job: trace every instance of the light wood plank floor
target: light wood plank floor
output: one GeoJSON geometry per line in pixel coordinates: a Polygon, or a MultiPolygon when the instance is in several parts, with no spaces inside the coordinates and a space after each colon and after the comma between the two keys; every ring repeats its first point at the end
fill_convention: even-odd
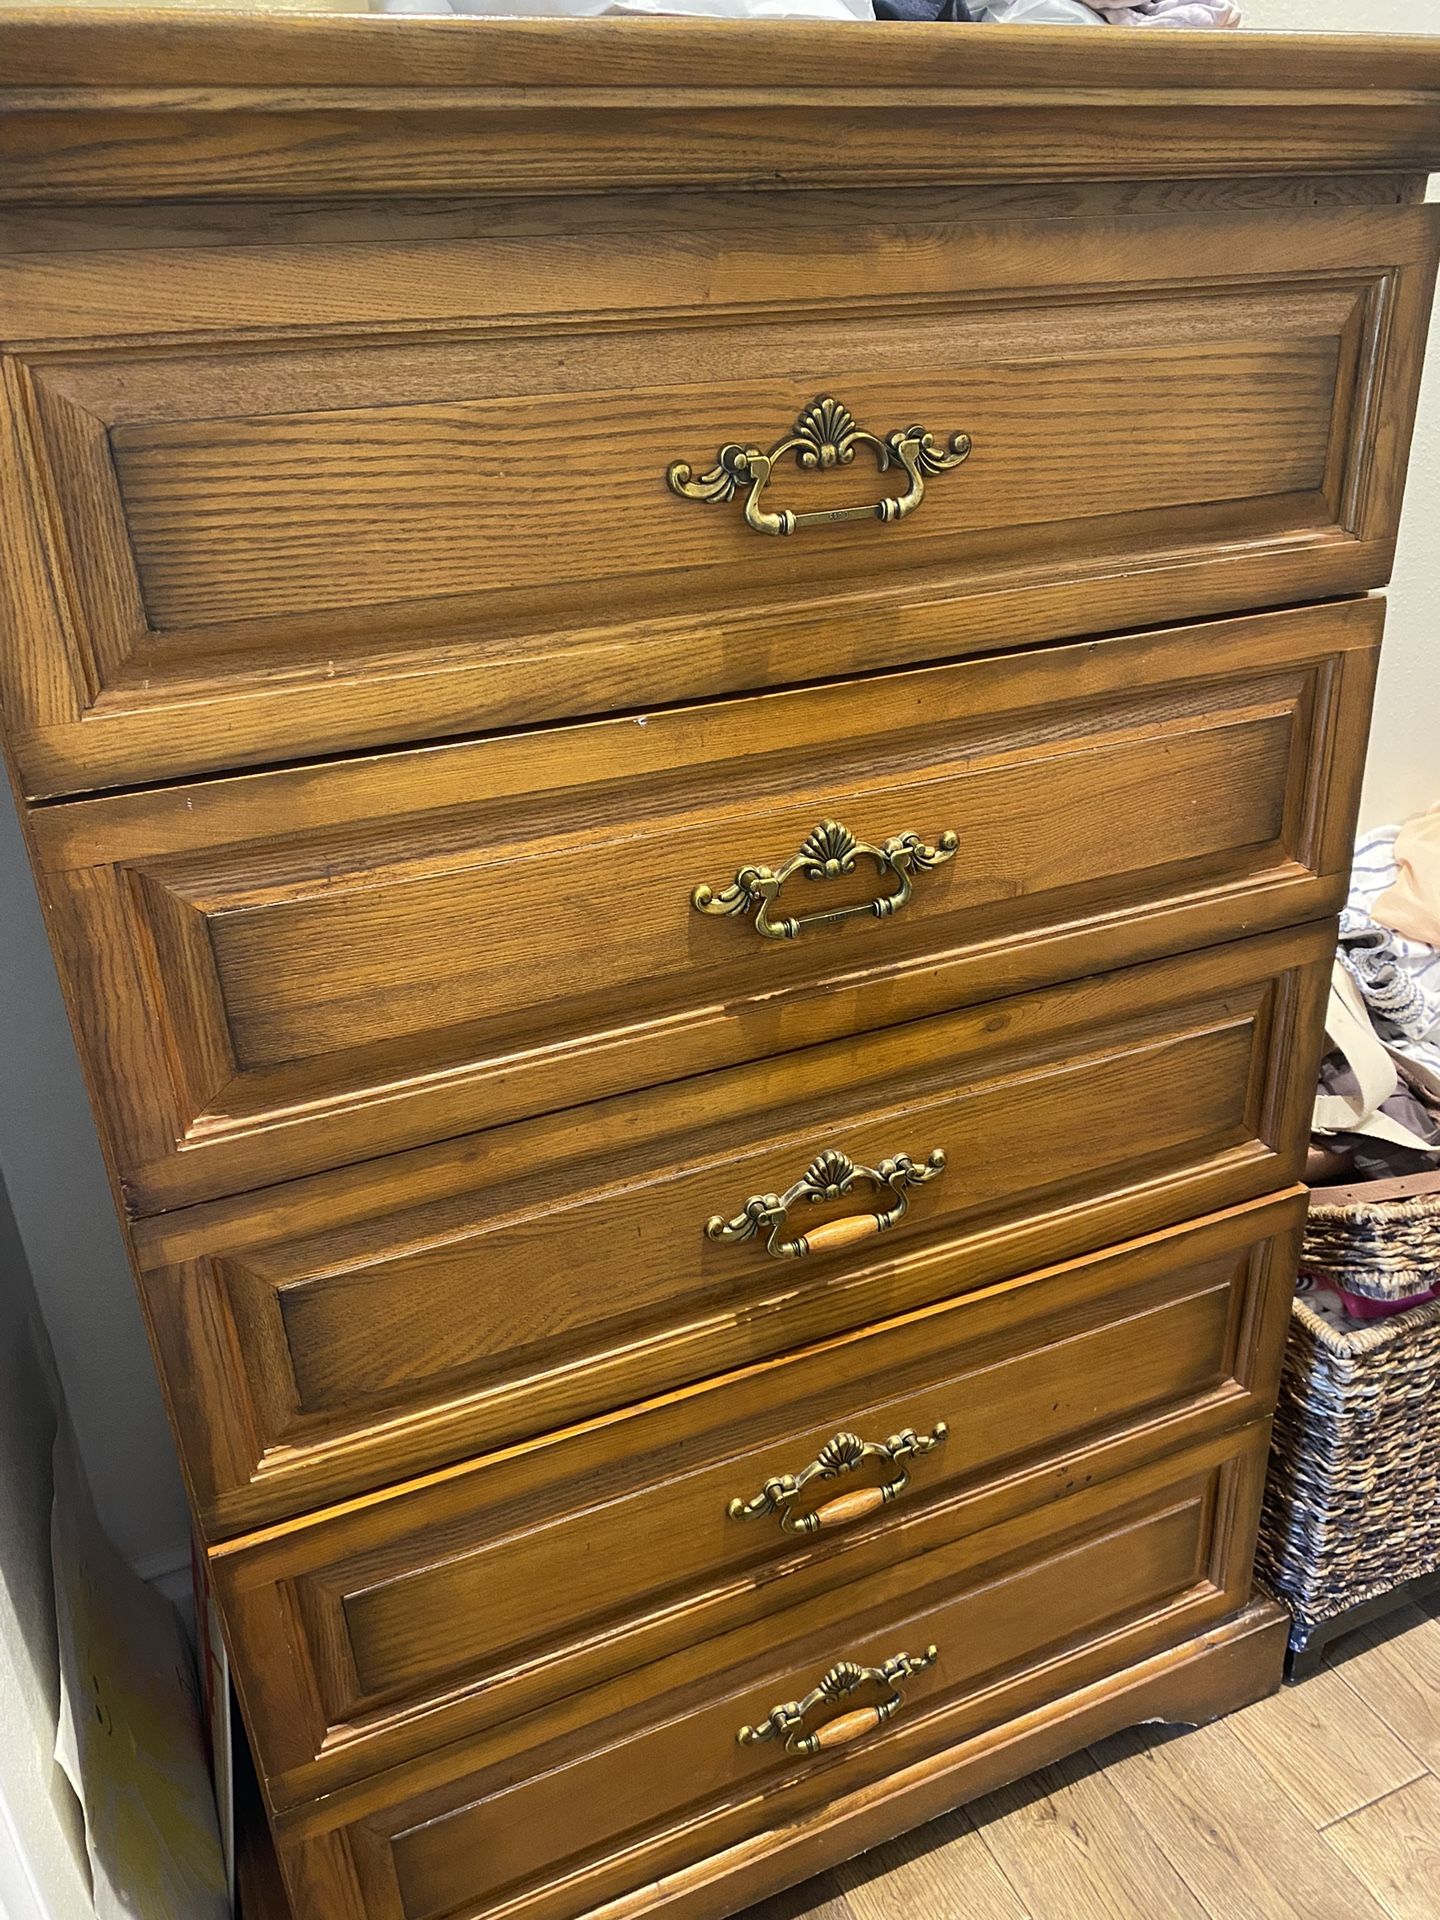
{"type": "Polygon", "coordinates": [[[1212,1726],[1191,1731],[1148,1729],[1122,1735],[753,1909],[744,1920],[1440,1920],[1440,1592],[1334,1644],[1325,1666],[1304,1683],[1212,1726]]]}

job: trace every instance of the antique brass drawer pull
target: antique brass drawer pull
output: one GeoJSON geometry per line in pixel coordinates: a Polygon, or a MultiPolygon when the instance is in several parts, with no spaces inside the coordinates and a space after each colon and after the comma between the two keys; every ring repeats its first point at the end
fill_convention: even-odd
{"type": "Polygon", "coordinates": [[[932,1451],[947,1437],[948,1428],[942,1420],[928,1436],[906,1427],[882,1443],[863,1441],[857,1434],[841,1431],[826,1442],[815,1459],[795,1475],[784,1474],[771,1477],[752,1500],[732,1499],[726,1511],[732,1519],[752,1519],[778,1513],[782,1530],[804,1536],[861,1519],[898,1497],[909,1484],[908,1460],[932,1451]],[[881,1485],[858,1489],[835,1497],[809,1512],[797,1510],[794,1503],[810,1484],[851,1474],[869,1462],[899,1469],[881,1485]]]}
{"type": "Polygon", "coordinates": [[[937,1147],[920,1166],[905,1152],[884,1160],[875,1169],[857,1165],[837,1149],[822,1151],[793,1186],[783,1194],[752,1195],[732,1220],[716,1214],[706,1223],[706,1237],[721,1242],[742,1241],[762,1233],[768,1234],[767,1252],[775,1258],[799,1258],[810,1254],[844,1249],[893,1227],[909,1209],[908,1189],[936,1179],[945,1171],[946,1155],[937,1147]],[[893,1203],[879,1211],[831,1220],[788,1239],[782,1237],[789,1209],[803,1199],[812,1204],[847,1196],[860,1181],[891,1194],[893,1203]]]}
{"type": "Polygon", "coordinates": [[[931,1644],[920,1656],[898,1653],[878,1667],[864,1667],[844,1660],[830,1669],[815,1688],[802,1699],[774,1707],[760,1726],[741,1726],[736,1737],[743,1746],[783,1737],[786,1751],[807,1756],[847,1744],[884,1725],[904,1704],[900,1689],[911,1676],[935,1664],[939,1649],[931,1644]],[[842,1702],[867,1683],[891,1689],[887,1696],[874,1706],[851,1710],[821,1724],[811,1734],[803,1731],[804,1718],[822,1705],[842,1702]]]}
{"type": "Polygon", "coordinates": [[[878,847],[859,840],[849,829],[835,820],[824,820],[807,837],[797,852],[776,871],[759,863],[739,868],[733,882],[718,892],[703,882],[692,893],[692,907],[703,913],[722,916],[745,915],[756,909],[755,930],[761,937],[774,940],[793,940],[806,928],[859,916],[881,919],[898,913],[913,896],[912,871],[927,871],[954,858],[959,838],[951,829],[939,834],[936,847],[927,845],[912,831],[893,836],[878,847]],[[771,911],[783,886],[798,873],[811,880],[831,879],[852,873],[859,857],[874,861],[881,874],[893,874],[900,883],[894,890],[870,900],[786,918],[774,918],[771,911]]]}
{"type": "Polygon", "coordinates": [[[932,434],[916,424],[882,438],[857,427],[850,411],[831,397],[821,397],[801,413],[791,434],[763,453],[759,447],[730,443],[718,449],[717,464],[696,479],[688,462],[676,461],[667,470],[668,485],[679,496],[708,503],[728,503],[742,486],[748,488],[744,508],[744,520],[755,532],[784,537],[801,528],[867,519],[893,525],[918,509],[924,497],[925,479],[955,468],[969,456],[972,444],[969,434],[956,432],[942,449],[932,434]],[[763,510],[759,502],[778,462],[792,453],[799,468],[810,471],[849,465],[861,444],[873,450],[880,473],[898,464],[910,478],[906,493],[852,506],[803,512],[763,510]]]}

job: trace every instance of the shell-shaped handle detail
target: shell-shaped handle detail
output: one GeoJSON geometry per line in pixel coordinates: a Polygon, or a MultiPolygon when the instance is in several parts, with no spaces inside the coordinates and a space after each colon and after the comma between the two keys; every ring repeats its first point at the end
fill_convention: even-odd
{"type": "Polygon", "coordinates": [[[743,916],[755,912],[754,931],[767,940],[792,940],[809,928],[862,915],[881,920],[901,912],[913,895],[913,875],[941,866],[953,858],[958,847],[958,835],[949,829],[941,833],[933,847],[909,830],[892,836],[877,846],[861,840],[839,821],[823,820],[811,831],[795,854],[776,869],[758,863],[741,866],[731,883],[718,891],[703,883],[692,891],[692,906],[701,913],[720,916],[743,916]],[[874,863],[882,876],[890,876],[899,884],[873,899],[790,917],[777,916],[774,910],[781,888],[795,876],[821,882],[853,873],[860,858],[874,863]]]}
{"type": "Polygon", "coordinates": [[[742,488],[747,489],[744,507],[745,524],[760,534],[785,537],[800,529],[870,519],[890,526],[911,515],[923,502],[926,480],[961,465],[973,449],[970,435],[957,431],[942,448],[931,433],[919,425],[893,431],[883,438],[858,427],[848,409],[831,397],[820,397],[800,414],[791,433],[764,452],[757,446],[728,443],[719,449],[715,465],[696,477],[690,464],[676,460],[667,469],[667,484],[680,497],[712,504],[728,504],[742,488]],[[862,504],[803,512],[765,510],[760,501],[779,461],[792,454],[799,468],[812,471],[851,465],[859,446],[870,449],[882,474],[896,465],[906,473],[909,483],[904,493],[862,504]]]}
{"type": "Polygon", "coordinates": [[[752,1195],[733,1219],[716,1214],[705,1225],[706,1238],[722,1242],[742,1241],[765,1233],[767,1253],[776,1258],[801,1258],[811,1254],[838,1251],[892,1228],[909,1210],[909,1190],[939,1178],[947,1167],[945,1151],[936,1147],[921,1165],[904,1152],[881,1161],[877,1168],[861,1167],[837,1149],[824,1150],[785,1193],[752,1195]],[[892,1202],[879,1211],[834,1219],[787,1238],[785,1233],[788,1211],[802,1200],[812,1204],[847,1196],[859,1182],[889,1193],[892,1202]]]}
{"type": "Polygon", "coordinates": [[[780,1738],[788,1752],[808,1756],[848,1744],[883,1725],[904,1705],[901,1688],[913,1675],[937,1663],[938,1648],[932,1644],[920,1654],[898,1653],[874,1668],[847,1661],[838,1662],[805,1697],[774,1707],[760,1724],[741,1726],[736,1737],[741,1745],[749,1746],[780,1738]],[[852,1709],[825,1721],[807,1733],[805,1719],[824,1705],[843,1702],[867,1685],[890,1690],[877,1704],[852,1709]]]}
{"type": "Polygon", "coordinates": [[[828,1440],[813,1460],[796,1474],[773,1474],[751,1500],[731,1499],[727,1509],[730,1518],[748,1520],[777,1514],[783,1531],[808,1536],[859,1521],[899,1497],[909,1485],[909,1461],[935,1450],[948,1436],[948,1426],[941,1420],[928,1435],[907,1427],[882,1442],[866,1442],[853,1432],[841,1431],[828,1440]],[[851,1489],[807,1511],[800,1498],[814,1484],[837,1480],[868,1466],[891,1470],[882,1484],[851,1489]]]}

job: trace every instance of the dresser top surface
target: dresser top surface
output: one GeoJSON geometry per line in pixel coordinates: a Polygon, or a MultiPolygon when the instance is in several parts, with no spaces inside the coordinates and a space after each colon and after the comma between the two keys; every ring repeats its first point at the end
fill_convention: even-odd
{"type": "Polygon", "coordinates": [[[993,94],[1044,103],[1060,114],[1100,90],[1108,104],[1130,95],[1143,103],[1241,90],[1322,108],[1350,96],[1440,97],[1440,36],[1192,32],[1077,34],[1073,29],[813,21],[740,22],[685,19],[503,19],[314,14],[254,15],[225,8],[17,8],[0,17],[0,82],[5,89],[61,86],[119,95],[135,87],[463,89],[642,92],[660,88],[684,97],[712,93],[874,95],[896,87],[972,97],[977,105],[993,94]]]}
{"type": "Polygon", "coordinates": [[[1263,174],[1427,171],[1440,165],[1440,37],[1309,36],[785,21],[765,23],[664,19],[518,20],[25,8],[0,13],[0,202],[195,197],[482,192],[500,176],[510,191],[592,190],[603,157],[603,186],[761,187],[1102,179],[1176,179],[1263,174]]]}

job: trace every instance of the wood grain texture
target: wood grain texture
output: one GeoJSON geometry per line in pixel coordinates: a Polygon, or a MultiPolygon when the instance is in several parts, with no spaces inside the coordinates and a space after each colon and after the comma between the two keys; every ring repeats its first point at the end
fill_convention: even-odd
{"type": "MultiPolygon", "coordinates": [[[[949,1812],[959,1801],[991,1790],[1133,1722],[1164,1720],[1203,1724],[1274,1691],[1283,1659],[1285,1616],[1273,1603],[1255,1600],[1236,1617],[1099,1682],[1082,1686],[1019,1720],[962,1742],[880,1785],[846,1795],[817,1816],[764,1834],[759,1842],[647,1884],[601,1910],[608,1920],[638,1920],[639,1915],[664,1913],[666,1920],[721,1920],[782,1886],[791,1890],[761,1910],[767,1920],[809,1920],[812,1907],[820,1920],[847,1920],[849,1898],[837,1891],[806,1899],[807,1888],[791,1884],[838,1861],[847,1885],[864,1864],[849,1858],[884,1841],[897,1830],[949,1812]]],[[[354,1915],[360,1894],[347,1854],[334,1835],[315,1835],[291,1851],[290,1874],[308,1911],[354,1915]]],[[[990,1908],[962,1908],[965,1920],[992,1920],[990,1908]]],[[[291,1920],[289,1901],[274,1912],[262,1910],[264,1920],[291,1920]]],[[[1001,1904],[993,1920],[1015,1920],[1012,1909],[1001,1904]]],[[[1075,1920],[1068,1910],[1039,1920],[1075,1920]]],[[[835,1888],[838,1874],[817,1885],[835,1888]]],[[[894,1920],[912,1920],[908,1906],[894,1920]]]]}
{"type": "MultiPolygon", "coordinates": [[[[1104,1739],[1081,1754],[977,1800],[780,1895],[757,1910],[767,1920],[842,1920],[843,1910],[867,1920],[1073,1920],[1093,1912],[1117,1920],[1149,1920],[1175,1898],[1176,1871],[1157,1836],[1134,1815],[1109,1776],[1121,1743],[1104,1739]],[[1114,1870],[1093,1872],[1092,1860],[1114,1870]]],[[[1314,1773],[1337,1781],[1356,1728],[1356,1697],[1330,1668],[1297,1686],[1283,1689],[1234,1713],[1227,1725],[1260,1754],[1286,1799],[1266,1803],[1277,1822],[1343,1838],[1348,1822],[1328,1820],[1308,1792],[1314,1773]]],[[[1418,1760],[1387,1791],[1373,1729],[1362,1723],[1347,1811],[1363,1809],[1355,1825],[1372,1827],[1379,1872],[1406,1876],[1392,1897],[1426,1902],[1436,1883],[1429,1856],[1440,1839],[1440,1805],[1418,1760]]],[[[1218,1864],[1204,1920],[1232,1920],[1253,1913],[1254,1892],[1240,1848],[1218,1864]]],[[[1353,1672],[1367,1671],[1377,1659],[1375,1648],[1357,1647],[1342,1663],[1353,1672]]],[[[1389,1638],[1403,1646],[1415,1623],[1393,1622],[1389,1638]]],[[[1215,1848],[1226,1849],[1227,1829],[1216,1826],[1215,1848]]],[[[1378,1873],[1369,1891],[1387,1904],[1378,1873]]]]}
{"type": "MultiPolygon", "coordinates": [[[[920,1847],[892,1840],[841,1866],[834,1874],[849,1920],[888,1920],[897,1911],[926,1916],[926,1920],[1029,1920],[1018,1897],[962,1811],[937,1819],[924,1833],[920,1847]],[[933,1856],[943,1847],[946,1855],[944,1870],[933,1856]]],[[[812,1920],[811,1908],[801,1888],[755,1909],[752,1920],[782,1920],[778,1907],[788,1896],[792,1913],[783,1920],[812,1920]]]]}
{"type": "MultiPolygon", "coordinates": [[[[860,424],[882,436],[918,418],[944,442],[962,425],[977,446],[962,470],[932,478],[914,521],[903,529],[806,530],[771,551],[731,507],[684,503],[660,490],[661,469],[683,452],[699,473],[728,439],[767,448],[794,426],[794,382],[746,374],[786,349],[781,338],[678,336],[645,342],[647,391],[626,406],[616,388],[631,342],[568,342],[556,353],[578,388],[551,397],[539,348],[529,348],[529,394],[326,409],[307,393],[293,410],[252,417],[144,422],[110,428],[115,488],[151,630],[137,645],[156,654],[249,628],[262,644],[274,626],[436,598],[474,602],[477,637],[514,622],[541,593],[566,627],[582,594],[591,617],[665,603],[681,571],[693,606],[764,583],[778,598],[856,579],[867,583],[943,561],[964,563],[971,534],[1007,538],[1016,570],[1034,570],[1042,548],[1055,563],[1083,532],[1074,509],[1119,523],[1153,513],[1183,539],[1186,520],[1213,503],[1258,518],[1270,496],[1280,512],[1331,520],[1321,495],[1342,368],[1339,348],[1358,296],[1347,287],[1327,296],[1296,296],[1288,330],[1252,341],[1242,297],[1234,320],[1206,299],[1209,342],[1089,348],[1053,325],[1045,361],[1007,365],[1019,348],[994,312],[985,317],[994,359],[977,359],[949,316],[907,325],[878,315],[847,352],[837,343],[831,380],[860,424]],[[952,374],[917,370],[945,353],[962,362],[952,374]],[[336,545],[347,553],[342,574],[330,562],[336,545]]],[[[864,503],[903,491],[904,475],[881,477],[863,451],[841,476],[778,471],[764,504],[799,512],[864,503]]],[[[1112,338],[1122,316],[1091,311],[1087,330],[1112,338]]],[[[799,326],[790,352],[816,357],[799,326]]],[[[1198,302],[1178,317],[1182,335],[1198,317],[1198,302]]]]}
{"type": "MultiPolygon", "coordinates": [[[[565,195],[561,198],[486,193],[388,201],[382,198],[168,199],[162,204],[28,205],[0,202],[0,244],[6,254],[56,254],[155,248],[235,246],[375,240],[379,215],[410,239],[450,239],[628,230],[642,223],[650,231],[750,227],[756,210],[752,193],[690,183],[684,189],[565,195]]],[[[908,188],[903,203],[906,219],[930,224],[1024,217],[1064,220],[1136,214],[1186,214],[1414,205],[1426,200],[1426,175],[1414,172],[1351,174],[1329,172],[1271,176],[1221,174],[1191,179],[1030,181],[908,188]]],[[[771,231],[804,235],[818,210],[836,212],[847,203],[862,225],[872,222],[883,199],[893,218],[897,197],[887,189],[858,187],[768,195],[763,205],[771,231]]]]}
{"type": "MultiPolygon", "coordinates": [[[[1380,621],[1396,529],[1438,241],[1421,176],[1440,155],[1440,43],[665,23],[272,20],[7,10],[0,31],[0,702],[55,942],[295,1896],[303,1920],[706,1920],[1146,1715],[1203,1720],[1276,1684],[1285,1626],[1249,1584],[1333,914],[1343,897],[1380,621]],[[832,523],[774,541],[665,490],[665,466],[776,439],[827,390],[874,430],[969,431],[975,450],[902,524],[832,523]],[[691,890],[785,858],[827,816],[867,838],[958,836],[902,914],[809,927],[791,943],[691,911],[691,890]],[[883,1237],[853,1203],[823,1210],[805,1262],[703,1233],[837,1143],[866,1162],[945,1147],[951,1164],[883,1237]],[[851,1424],[877,1435],[929,1419],[951,1429],[892,1502],[848,1487],[814,1537],[740,1528],[726,1508],[851,1424]],[[867,1696],[825,1709],[859,1737],[812,1759],[734,1739],[845,1656],[875,1658],[942,1646],[886,1725],[867,1696]]],[[[1069,1772],[1052,1861],[1095,1898],[1167,1852],[1159,1909],[1193,1920],[1222,1887],[1197,1813],[1168,1844],[1124,1790],[1069,1772]]],[[[1376,1920],[1365,1885],[1319,1837],[1255,1865],[1283,1920],[1376,1920]]],[[[1408,1673],[1367,1725],[1368,1764],[1395,1789],[1429,1683],[1408,1673]]],[[[1278,1757],[1262,1738],[1160,1796],[1168,1817],[1240,1782],[1262,1808],[1278,1757]]],[[[776,483],[773,504],[821,511],[856,500],[861,464],[776,483]]],[[[1013,1879],[991,1866],[979,1897],[1004,1920],[1027,1920],[1013,1879]]],[[[803,903],[857,904],[858,873],[803,903]]],[[[834,1915],[871,1920],[852,1876],[834,1915]]],[[[1315,1806],[1346,1797],[1320,1767],[1315,1806]]]]}
{"type": "Polygon", "coordinates": [[[1261,1712],[1239,1718],[1234,1729],[1241,1740],[1278,1777],[1303,1814],[1317,1827],[1325,1827],[1414,1780],[1421,1764],[1416,1755],[1356,1693],[1341,1673],[1325,1666],[1302,1685],[1284,1688],[1261,1712]]]}
{"type": "Polygon", "coordinates": [[[1330,1664],[1343,1682],[1380,1717],[1431,1772],[1440,1770],[1440,1619],[1410,1604],[1348,1636],[1331,1651],[1330,1664]]]}
{"type": "MultiPolygon", "coordinates": [[[[727,692],[1165,618],[1360,591],[1383,583],[1391,562],[1436,246],[1434,209],[1411,206],[968,223],[941,200],[820,196],[798,220],[696,207],[693,224],[574,225],[408,243],[388,220],[371,243],[306,245],[298,281],[293,245],[155,248],[138,274],[133,249],[0,260],[0,331],[18,343],[5,365],[14,479],[34,496],[3,527],[14,579],[0,617],[0,669],[22,781],[33,796],[727,692]],[[975,450],[901,525],[852,524],[764,540],[745,527],[739,510],[676,499],[663,480],[672,459],[704,469],[726,441],[772,445],[824,390],[881,434],[915,419],[943,437],[964,426],[975,450]]],[[[822,507],[894,490],[862,458],[843,474],[783,473],[770,491],[783,505],[822,507]]]]}
{"type": "MultiPolygon", "coordinates": [[[[1343,897],[1381,608],[1354,602],[1193,630],[1145,635],[569,728],[102,800],[34,815],[45,892],[113,1156],[133,1211],[144,1213],[849,1034],[1053,979],[1331,911],[1343,897]],[[826,818],[877,845],[897,832],[959,836],[955,859],[918,877],[904,913],[813,928],[790,942],[759,939],[751,919],[699,915],[690,900],[700,882],[720,890],[752,862],[780,866],[826,818]]],[[[863,902],[897,884],[864,861],[850,879],[823,883],[831,903],[863,902]]],[[[782,893],[780,913],[806,908],[821,889],[799,877],[782,893]]]]}
{"type": "Polygon", "coordinates": [[[982,1824],[971,1824],[982,1851],[995,1860],[1029,1912],[1053,1901],[1086,1920],[1128,1920],[1139,1909],[1153,1920],[1208,1920],[1204,1908],[1110,1779],[1084,1754],[1069,1757],[987,1797],[982,1824]]]}
{"type": "MultiPolygon", "coordinates": [[[[423,1467],[509,1443],[890,1314],[1278,1188],[1299,1178],[1333,933],[1328,924],[801,1052],[281,1189],[155,1219],[137,1238],[143,1288],[202,1526],[218,1537],[423,1467]],[[902,1151],[921,1161],[938,1146],[949,1156],[945,1175],[916,1192],[899,1224],[851,1251],[777,1260],[760,1239],[724,1245],[704,1235],[710,1217],[737,1213],[749,1195],[784,1191],[821,1150],[837,1148],[869,1166],[902,1151]]],[[[803,1218],[865,1205],[862,1192],[803,1218]]]]}
{"type": "Polygon", "coordinates": [[[1135,1733],[1120,1742],[1123,1757],[1110,1769],[1110,1777],[1138,1817],[1144,1821],[1210,1913],[1225,1912],[1238,1874],[1246,1889],[1247,1911],[1258,1920],[1384,1920],[1384,1911],[1356,1877],[1344,1869],[1318,1832],[1293,1819],[1286,1792],[1232,1729],[1222,1723],[1194,1737],[1155,1743],[1135,1733]]]}
{"type": "MultiPolygon", "coordinates": [[[[804,1812],[906,1771],[1063,1686],[1094,1684],[1126,1656],[1134,1661],[1238,1608],[1248,1583],[1250,1507],[1259,1494],[1264,1425],[1074,1495],[1047,1514],[989,1530],[893,1570],[891,1602],[860,1609],[848,1634],[838,1595],[807,1632],[805,1607],[769,1622],[759,1668],[744,1632],[705,1643],[710,1682],[671,1696],[664,1662],[645,1672],[641,1715],[612,1720],[604,1749],[586,1753],[584,1726],[562,1733],[567,1709],[556,1709],[551,1740],[536,1722],[524,1736],[522,1777],[503,1761],[518,1735],[502,1731],[484,1741],[462,1743],[406,1772],[338,1793],[278,1821],[282,1858],[291,1862],[293,1896],[303,1908],[309,1841],[337,1832],[375,1915],[439,1916],[486,1892],[493,1904],[536,1916],[574,1912],[574,1892],[544,1884],[567,1866],[585,1864],[586,1900],[622,1897],[682,1861],[755,1835],[754,1792],[763,1787],[766,1827],[773,1833],[804,1812]],[[914,1705],[865,1742],[812,1761],[736,1743],[735,1728],[800,1692],[841,1652],[864,1663],[934,1640],[941,1662],[906,1687],[914,1705]],[[1045,1683],[1033,1663],[1040,1644],[1049,1652],[1045,1683]]],[[[598,1712],[609,1696],[598,1689],[587,1697],[598,1712]]],[[[683,1654],[675,1678],[694,1663],[683,1654]]]]}
{"type": "Polygon", "coordinates": [[[487,1725],[494,1725],[808,1598],[874,1581],[948,1538],[1107,1477],[1156,1450],[1269,1413],[1271,1356],[1289,1297],[1300,1209],[1294,1199],[1246,1209],[884,1325],[650,1407],[218,1549],[210,1561],[272,1800],[294,1802],[487,1725]],[[911,1486],[867,1522],[811,1538],[784,1532],[774,1517],[738,1522],[726,1510],[780,1472],[798,1472],[838,1430],[880,1440],[907,1427],[930,1433],[941,1420],[950,1428],[941,1446],[910,1463],[911,1486]],[[293,1651],[282,1667],[265,1654],[282,1637],[293,1651]]]}
{"type": "Polygon", "coordinates": [[[1440,1779],[1427,1774],[1356,1811],[1327,1829],[1324,1837],[1341,1860],[1368,1889],[1391,1920],[1440,1920],[1440,1779]]]}
{"type": "Polygon", "coordinates": [[[1417,168],[1440,164],[1440,56],[1429,41],[1354,37],[1341,52],[1321,37],[1271,36],[1263,44],[1096,47],[1059,30],[1032,29],[1018,48],[997,28],[963,36],[872,35],[821,22],[745,23],[593,21],[474,23],[444,20],[168,18],[163,14],[68,17],[57,8],[7,17],[0,151],[7,198],[64,202],[106,191],[117,197],[295,192],[430,194],[472,187],[544,189],[711,181],[755,187],[832,181],[1105,177],[1417,168]],[[554,138],[555,113],[566,114],[571,138],[554,138]]]}

